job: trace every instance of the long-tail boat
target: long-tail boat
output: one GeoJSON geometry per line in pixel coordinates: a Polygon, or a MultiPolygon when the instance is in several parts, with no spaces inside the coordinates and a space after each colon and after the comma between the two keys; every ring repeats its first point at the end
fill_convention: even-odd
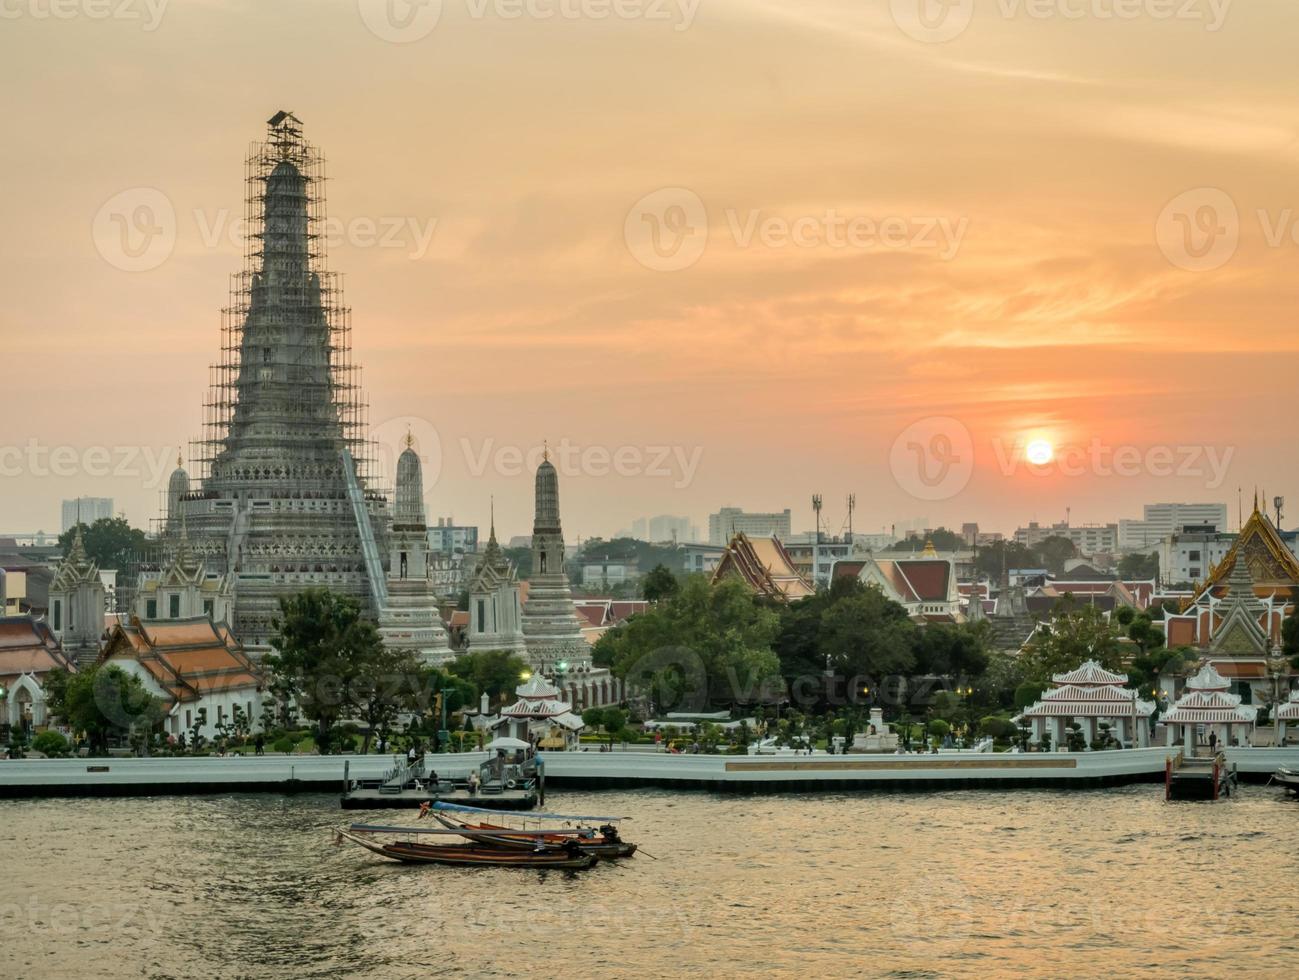
{"type": "MultiPolygon", "coordinates": [[[[336,842],[349,841],[384,857],[401,862],[464,866],[552,868],[564,870],[583,870],[593,866],[600,860],[596,855],[584,853],[573,841],[557,846],[540,841],[529,849],[512,849],[481,843],[455,844],[429,844],[412,840],[382,841],[375,836],[382,834],[437,834],[439,831],[402,827],[386,827],[367,825],[353,825],[347,829],[337,831],[336,842]]],[[[454,836],[477,837],[471,833],[454,836]]]]}
{"type": "Polygon", "coordinates": [[[537,823],[537,829],[531,830],[510,827],[499,823],[482,821],[473,822],[451,814],[489,814],[497,821],[502,817],[496,812],[468,806],[437,802],[430,806],[422,804],[420,816],[430,814],[446,828],[459,832],[470,832],[483,844],[516,850],[531,850],[540,841],[553,846],[561,846],[574,841],[582,852],[606,859],[629,857],[637,851],[637,845],[622,839],[616,826],[621,817],[533,813],[522,819],[526,823],[537,823]],[[563,824],[557,827],[541,827],[546,822],[563,824]]]}

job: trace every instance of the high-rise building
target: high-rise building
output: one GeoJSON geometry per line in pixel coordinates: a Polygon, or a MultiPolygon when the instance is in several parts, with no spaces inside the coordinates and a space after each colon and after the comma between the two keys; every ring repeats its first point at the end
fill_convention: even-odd
{"type": "MultiPolygon", "coordinates": [[[[323,587],[356,597],[377,617],[387,601],[385,562],[390,518],[387,498],[368,480],[372,458],[365,430],[365,406],[351,354],[351,319],[338,278],[325,267],[323,156],[303,138],[301,122],[289,112],[278,112],[268,123],[265,143],[255,145],[246,164],[248,233],[244,269],[232,277],[230,306],[223,313],[221,352],[206,409],[204,437],[197,443],[198,480],[178,499],[179,515],[209,575],[233,575],[236,600],[231,626],[250,652],[266,650],[281,597],[312,587],[323,587]]],[[[163,537],[176,535],[174,519],[163,537]]],[[[174,486],[190,485],[187,475],[174,486]]]]}
{"type": "Polygon", "coordinates": [[[65,532],[74,526],[78,521],[88,526],[92,525],[98,520],[113,517],[113,499],[101,497],[79,497],[71,500],[63,500],[61,506],[61,530],[65,532]]]}
{"type": "Polygon", "coordinates": [[[775,537],[783,541],[789,538],[791,533],[791,510],[787,508],[782,512],[761,513],[757,512],[747,512],[737,507],[724,507],[709,517],[709,544],[726,546],[735,534],[742,533],[751,538],[775,537]]]}
{"type": "Polygon", "coordinates": [[[1119,522],[1119,547],[1124,550],[1154,550],[1169,536],[1183,527],[1211,525],[1219,531],[1227,531],[1227,506],[1222,503],[1194,504],[1184,503],[1158,503],[1145,505],[1143,519],[1124,519],[1119,522]]]}
{"type": "Polygon", "coordinates": [[[648,539],[652,542],[675,542],[681,544],[692,543],[698,538],[697,530],[688,517],[681,517],[669,515],[661,515],[648,519],[648,539]]]}
{"type": "Polygon", "coordinates": [[[1118,549],[1118,524],[1092,525],[1072,525],[1061,523],[1044,526],[1031,521],[1027,526],[1015,530],[1014,542],[1030,547],[1035,547],[1050,536],[1068,539],[1083,556],[1111,554],[1118,549]]]}

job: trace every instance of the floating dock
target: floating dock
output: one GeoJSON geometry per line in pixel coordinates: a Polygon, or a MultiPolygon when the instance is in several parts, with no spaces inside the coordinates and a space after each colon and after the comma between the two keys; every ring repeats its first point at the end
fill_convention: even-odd
{"type": "Polygon", "coordinates": [[[1223,797],[1229,797],[1239,781],[1236,766],[1228,763],[1225,753],[1219,752],[1211,756],[1201,756],[1186,757],[1180,753],[1168,759],[1165,768],[1165,800],[1186,800],[1215,801],[1223,797]]]}

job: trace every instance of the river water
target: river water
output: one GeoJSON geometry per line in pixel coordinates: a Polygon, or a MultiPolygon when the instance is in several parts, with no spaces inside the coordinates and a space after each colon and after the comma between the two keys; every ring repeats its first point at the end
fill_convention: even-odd
{"type": "Polygon", "coordinates": [[[900,976],[1295,975],[1299,869],[1295,846],[1299,807],[1274,788],[1247,786],[1223,803],[1164,803],[1161,785],[1108,790],[732,797],[658,790],[551,794],[551,810],[630,814],[624,833],[648,853],[581,873],[401,866],[331,839],[330,829],[350,818],[410,822],[414,813],[342,814],[333,795],[0,802],[0,977],[425,977],[448,969],[472,976],[536,975],[565,977],[900,976]]]}

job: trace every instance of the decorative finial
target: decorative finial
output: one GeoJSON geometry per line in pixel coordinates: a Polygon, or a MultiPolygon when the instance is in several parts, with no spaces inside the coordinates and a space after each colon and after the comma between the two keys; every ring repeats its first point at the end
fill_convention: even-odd
{"type": "Polygon", "coordinates": [[[413,434],[408,426],[408,431],[407,435],[405,439],[405,444],[408,449],[413,448],[413,434]]]}
{"type": "Polygon", "coordinates": [[[543,440],[543,461],[548,461],[549,459],[548,440],[543,440]]]}

